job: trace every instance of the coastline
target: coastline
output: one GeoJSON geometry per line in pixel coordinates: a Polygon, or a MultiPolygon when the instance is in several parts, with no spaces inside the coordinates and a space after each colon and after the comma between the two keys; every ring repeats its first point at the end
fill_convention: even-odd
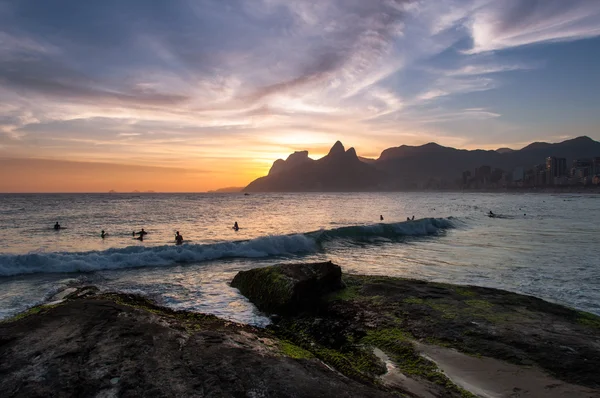
{"type": "MultiPolygon", "coordinates": [[[[336,391],[336,396],[388,396],[399,393],[409,396],[491,396],[507,386],[520,391],[521,396],[532,396],[541,388],[545,396],[600,397],[600,386],[595,376],[600,360],[600,349],[593,343],[600,338],[600,317],[578,311],[531,297],[494,289],[424,282],[407,279],[343,274],[345,288],[325,295],[309,309],[293,314],[280,314],[274,317],[272,326],[262,329],[223,320],[214,316],[167,309],[136,295],[101,293],[91,286],[59,295],[47,305],[39,306],[0,323],[0,390],[3,396],[47,395],[54,392],[65,396],[86,395],[114,396],[153,395],[288,396],[321,396],[336,391]],[[493,383],[499,372],[515,376],[503,376],[502,383],[493,383]]],[[[282,280],[277,268],[269,268],[269,279],[263,279],[263,286],[277,286],[282,280]]]]}

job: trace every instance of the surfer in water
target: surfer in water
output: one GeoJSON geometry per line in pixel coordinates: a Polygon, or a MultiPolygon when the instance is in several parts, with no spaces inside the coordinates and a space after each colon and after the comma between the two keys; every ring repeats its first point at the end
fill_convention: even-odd
{"type": "Polygon", "coordinates": [[[148,233],[143,229],[145,228],[143,228],[138,232],[136,233],[135,230],[132,234],[132,236],[139,235],[141,237],[142,237],[148,233]]]}
{"type": "Polygon", "coordinates": [[[383,221],[384,219],[384,218],[381,214],[380,216],[380,221],[383,221]]]}
{"type": "Polygon", "coordinates": [[[108,233],[106,233],[103,229],[101,232],[101,238],[104,239],[107,235],[108,237],[108,233]]]}
{"type": "Polygon", "coordinates": [[[239,227],[237,222],[238,221],[234,222],[234,224],[232,228],[233,230],[238,231],[239,229],[239,227]]]}
{"type": "Polygon", "coordinates": [[[180,235],[179,231],[176,231],[175,240],[177,245],[181,245],[183,243],[183,239],[182,235],[180,235]]]}
{"type": "Polygon", "coordinates": [[[488,216],[492,218],[497,216],[495,215],[497,214],[495,214],[490,210],[488,214],[488,216]]]}
{"type": "Polygon", "coordinates": [[[61,228],[60,224],[58,223],[60,222],[56,222],[53,228],[55,229],[53,230],[60,230],[61,228]]]}

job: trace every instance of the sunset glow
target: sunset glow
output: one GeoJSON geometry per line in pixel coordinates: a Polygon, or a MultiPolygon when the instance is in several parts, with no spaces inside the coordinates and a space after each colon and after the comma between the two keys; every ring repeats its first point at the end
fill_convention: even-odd
{"type": "Polygon", "coordinates": [[[87,2],[68,0],[56,2],[10,1],[0,4],[0,192],[22,192],[197,191],[244,185],[267,173],[273,161],[299,150],[308,150],[314,159],[325,155],[336,140],[356,149],[359,156],[376,157],[387,147],[435,142],[443,145],[472,149],[517,148],[535,140],[554,141],[584,135],[600,139],[598,104],[600,44],[600,2],[586,0],[530,2],[511,0],[500,2],[481,0],[405,1],[284,0],[129,2],[87,2]]]}

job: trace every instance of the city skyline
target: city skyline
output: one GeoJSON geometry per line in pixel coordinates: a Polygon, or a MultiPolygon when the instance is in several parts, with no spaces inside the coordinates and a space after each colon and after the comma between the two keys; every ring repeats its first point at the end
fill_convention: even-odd
{"type": "Polygon", "coordinates": [[[515,0],[500,3],[487,0],[401,1],[308,1],[286,2],[281,0],[133,2],[64,2],[4,1],[0,6],[0,164],[4,171],[0,192],[98,191],[117,190],[198,191],[244,185],[267,172],[273,161],[297,150],[309,150],[315,159],[326,154],[333,141],[340,140],[355,147],[360,156],[376,158],[385,148],[436,142],[442,145],[468,149],[520,148],[534,141],[557,142],[583,135],[600,140],[597,93],[600,89],[600,2],[515,0]]]}

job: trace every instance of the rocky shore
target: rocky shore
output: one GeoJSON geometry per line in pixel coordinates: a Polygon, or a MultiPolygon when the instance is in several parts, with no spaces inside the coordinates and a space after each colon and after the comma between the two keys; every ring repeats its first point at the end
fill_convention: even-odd
{"type": "Polygon", "coordinates": [[[265,330],[226,321],[213,316],[169,310],[138,296],[98,292],[94,287],[81,288],[50,304],[34,308],[0,324],[0,396],[5,397],[122,397],[137,396],[170,397],[385,397],[600,397],[600,317],[529,297],[493,289],[448,285],[396,278],[343,275],[339,267],[329,262],[268,267],[239,273],[231,283],[261,309],[272,314],[273,324],[265,330]]]}

